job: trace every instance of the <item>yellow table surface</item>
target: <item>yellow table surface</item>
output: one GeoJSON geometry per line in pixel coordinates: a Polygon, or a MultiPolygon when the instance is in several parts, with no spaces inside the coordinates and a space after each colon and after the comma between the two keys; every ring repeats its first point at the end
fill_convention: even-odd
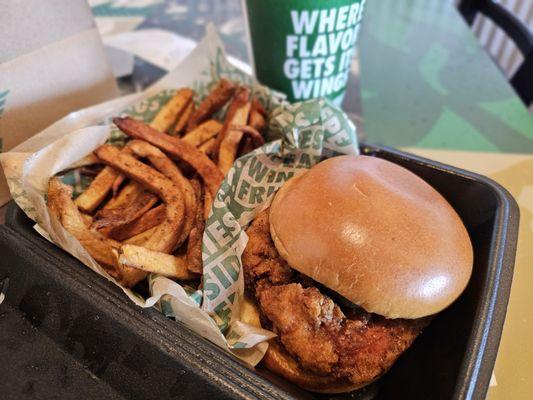
{"type": "Polygon", "coordinates": [[[509,400],[533,399],[533,241],[533,154],[514,154],[450,151],[409,148],[403,149],[414,154],[488,176],[504,186],[516,199],[520,208],[520,224],[518,246],[511,293],[502,337],[494,371],[494,378],[487,396],[489,400],[509,400]]]}

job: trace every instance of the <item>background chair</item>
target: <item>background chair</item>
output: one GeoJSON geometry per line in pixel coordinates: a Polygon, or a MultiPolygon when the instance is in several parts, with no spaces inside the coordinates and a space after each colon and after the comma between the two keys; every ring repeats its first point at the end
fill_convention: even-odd
{"type": "Polygon", "coordinates": [[[499,3],[492,0],[459,0],[458,5],[459,10],[469,25],[473,26],[479,38],[508,76],[512,85],[527,106],[533,103],[533,35],[526,23],[533,23],[533,0],[507,0],[499,3]],[[499,31],[500,28],[506,36],[515,44],[511,46],[499,31]],[[517,16],[519,14],[525,22],[521,21],[517,16]]]}

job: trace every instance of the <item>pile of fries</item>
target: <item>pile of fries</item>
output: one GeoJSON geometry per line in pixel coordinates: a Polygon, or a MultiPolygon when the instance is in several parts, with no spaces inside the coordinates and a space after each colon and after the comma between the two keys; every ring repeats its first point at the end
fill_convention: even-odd
{"type": "Polygon", "coordinates": [[[149,125],[129,117],[113,119],[115,125],[131,139],[120,149],[108,144],[99,147],[94,153],[92,169],[96,175],[86,190],[73,200],[71,188],[56,177],[49,182],[47,202],[50,211],[104,269],[124,286],[133,287],[151,272],[179,280],[190,280],[199,277],[202,272],[202,236],[212,201],[224,177],[236,158],[263,144],[263,134],[266,127],[266,112],[259,100],[251,95],[250,89],[222,79],[196,108],[194,100],[195,92],[188,88],[179,89],[157,114],[149,125]],[[222,122],[213,118],[228,106],[222,122]]]}

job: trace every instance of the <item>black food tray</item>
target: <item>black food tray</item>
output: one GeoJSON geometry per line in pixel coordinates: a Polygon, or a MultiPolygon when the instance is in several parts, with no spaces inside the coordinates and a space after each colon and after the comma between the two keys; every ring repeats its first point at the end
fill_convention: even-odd
{"type": "Polygon", "coordinates": [[[0,395],[3,399],[41,398],[112,399],[317,399],[484,399],[497,353],[509,296],[517,238],[519,214],[516,203],[506,190],[487,178],[391,149],[372,146],[361,146],[362,153],[386,159],[405,167],[429,182],[452,204],[463,220],[471,236],[475,254],[473,276],[465,292],[458,301],[439,315],[384,377],[366,389],[350,394],[327,396],[302,391],[258,368],[253,370],[180,324],[165,317],[154,309],[142,309],[133,304],[119,289],[37,234],[32,228],[32,223],[12,202],[7,213],[5,226],[0,226],[0,290],[2,280],[9,279],[6,297],[0,308],[0,395]]]}

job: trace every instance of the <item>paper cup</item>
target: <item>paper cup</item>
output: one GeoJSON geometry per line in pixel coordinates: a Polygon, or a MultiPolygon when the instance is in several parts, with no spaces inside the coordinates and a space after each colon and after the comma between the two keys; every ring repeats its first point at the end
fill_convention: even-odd
{"type": "Polygon", "coordinates": [[[366,0],[243,0],[251,46],[251,53],[256,77],[260,82],[286,94],[290,102],[322,97],[328,98],[338,105],[342,102],[344,95],[366,0]]]}

